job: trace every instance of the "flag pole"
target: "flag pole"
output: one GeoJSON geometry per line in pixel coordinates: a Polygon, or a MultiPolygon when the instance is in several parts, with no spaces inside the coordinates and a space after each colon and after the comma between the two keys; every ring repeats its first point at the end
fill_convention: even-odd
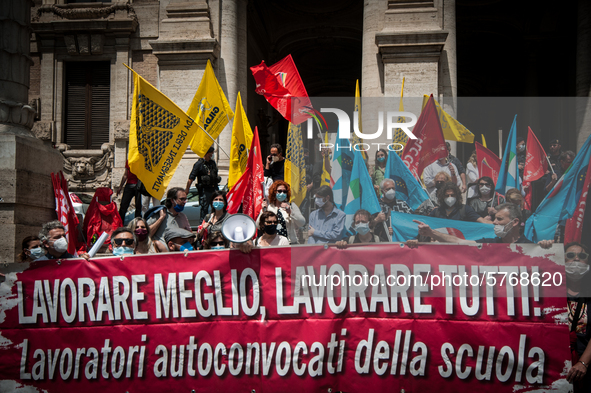
{"type": "Polygon", "coordinates": [[[223,150],[223,149],[215,139],[206,131],[194,120],[195,124],[211,139],[214,144],[216,144],[219,149],[229,158],[231,157],[223,150]]]}
{"type": "Polygon", "coordinates": [[[548,163],[550,170],[551,168],[552,174],[555,174],[555,172],[552,165],[549,160],[548,156],[546,156],[546,159],[548,163]]]}

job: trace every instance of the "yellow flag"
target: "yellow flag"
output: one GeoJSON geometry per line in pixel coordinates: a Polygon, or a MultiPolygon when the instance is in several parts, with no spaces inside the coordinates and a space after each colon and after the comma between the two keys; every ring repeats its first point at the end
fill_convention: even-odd
{"type": "Polygon", "coordinates": [[[248,156],[248,149],[251,145],[253,136],[253,133],[245,112],[242,105],[240,92],[238,93],[236,103],[235,117],[233,123],[231,144],[229,173],[228,182],[228,187],[231,189],[236,182],[240,179],[246,168],[248,156]]]}
{"type": "Polygon", "coordinates": [[[485,138],[483,134],[481,134],[482,140],[482,144],[485,148],[487,147],[485,138]]]}
{"type": "Polygon", "coordinates": [[[134,89],[129,138],[129,149],[128,158],[130,169],[144,184],[147,190],[151,195],[160,201],[191,139],[198,129],[194,121],[171,100],[132,70],[134,79],[134,89]]]}
{"type": "MultiPolygon", "coordinates": [[[[331,179],[330,172],[326,166],[326,161],[325,157],[322,157],[323,161],[323,171],[321,177],[321,181],[320,186],[321,186],[325,185],[330,186],[331,179]]],[[[325,132],[325,146],[329,145],[328,144],[328,134],[329,133],[325,132]]]]}
{"type": "MultiPolygon", "coordinates": [[[[358,117],[357,119],[359,132],[362,133],[362,118],[361,101],[359,84],[359,80],[356,81],[355,100],[355,111],[358,112],[358,117]]],[[[359,137],[353,132],[351,139],[351,145],[358,145],[363,143],[363,139],[359,137]]],[[[366,153],[363,149],[361,152],[364,159],[368,158],[366,153]]]]}
{"type": "MultiPolygon", "coordinates": [[[[441,126],[443,131],[444,139],[449,140],[468,143],[474,143],[474,135],[464,126],[458,121],[444,111],[436,100],[434,100],[439,116],[441,126]]],[[[429,95],[424,95],[422,106],[424,108],[429,98],[429,95]]]]}
{"type": "MultiPolygon", "coordinates": [[[[404,147],[408,140],[408,136],[401,128],[396,128],[393,138],[393,143],[399,144],[404,147]]],[[[403,78],[401,88],[400,100],[399,109],[400,112],[404,112],[403,97],[403,92],[404,88],[405,78],[403,78]]],[[[397,153],[401,158],[403,151],[403,147],[402,149],[396,145],[397,153]]],[[[399,116],[397,123],[405,123],[405,117],[399,116]]]]}
{"type": "Polygon", "coordinates": [[[187,112],[190,117],[194,119],[199,129],[195,134],[190,144],[193,151],[201,157],[204,157],[208,150],[227,124],[235,116],[215,76],[212,66],[208,60],[204,74],[197,91],[187,112]]]}
{"type": "Polygon", "coordinates": [[[299,205],[300,205],[305,198],[307,190],[305,163],[302,137],[301,124],[295,125],[290,123],[289,125],[287,147],[284,174],[285,172],[285,181],[290,184],[291,192],[291,201],[299,205]]]}

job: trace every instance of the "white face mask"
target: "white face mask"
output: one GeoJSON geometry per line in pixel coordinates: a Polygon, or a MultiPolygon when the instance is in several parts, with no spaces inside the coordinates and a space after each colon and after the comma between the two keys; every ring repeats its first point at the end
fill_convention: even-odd
{"type": "Polygon", "coordinates": [[[59,253],[63,253],[67,251],[68,247],[68,243],[66,238],[64,237],[54,241],[53,243],[53,247],[55,251],[59,253]]]}
{"type": "Polygon", "coordinates": [[[488,195],[490,193],[491,189],[490,187],[486,186],[480,186],[480,190],[481,194],[485,194],[488,195]]]}
{"type": "Polygon", "coordinates": [[[579,262],[565,262],[565,268],[567,277],[573,281],[578,281],[586,275],[589,270],[589,266],[585,263],[579,262]]]}
{"type": "Polygon", "coordinates": [[[509,223],[505,225],[495,225],[494,228],[494,232],[496,236],[502,238],[506,236],[510,231],[512,228],[511,226],[508,230],[506,227],[512,223],[509,223]]]}
{"type": "Polygon", "coordinates": [[[457,199],[455,197],[451,196],[448,197],[444,199],[445,203],[450,207],[451,207],[455,204],[457,199]]]}
{"type": "Polygon", "coordinates": [[[519,152],[520,152],[524,151],[526,147],[524,146],[526,145],[519,145],[517,149],[519,152]]]}
{"type": "Polygon", "coordinates": [[[316,206],[320,208],[324,206],[326,202],[325,203],[324,198],[320,197],[316,197],[315,200],[316,206]]]}
{"type": "Polygon", "coordinates": [[[389,200],[393,200],[395,197],[396,193],[394,189],[391,189],[384,193],[385,198],[389,200]]]}

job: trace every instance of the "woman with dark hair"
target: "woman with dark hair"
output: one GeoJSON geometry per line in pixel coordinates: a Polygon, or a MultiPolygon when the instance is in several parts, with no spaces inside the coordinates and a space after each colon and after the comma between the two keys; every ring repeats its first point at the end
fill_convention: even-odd
{"type": "Polygon", "coordinates": [[[206,215],[202,224],[198,230],[197,234],[199,239],[207,238],[206,232],[221,231],[224,222],[230,215],[227,211],[227,203],[226,192],[217,190],[213,192],[210,203],[212,213],[206,215]]]}
{"type": "Polygon", "coordinates": [[[489,177],[483,175],[476,183],[476,192],[474,197],[468,199],[467,204],[474,209],[474,210],[481,218],[490,217],[492,212],[493,215],[494,207],[505,203],[505,200],[499,193],[495,192],[495,185],[493,180],[489,177]]]}
{"type": "Polygon", "coordinates": [[[591,378],[588,372],[588,368],[591,361],[591,346],[589,342],[591,338],[591,328],[588,324],[588,312],[591,299],[591,281],[589,251],[585,245],[575,242],[565,245],[565,263],[567,290],[568,320],[569,324],[572,362],[572,366],[566,377],[567,381],[573,383],[575,393],[591,391],[591,378]]]}
{"type": "Polygon", "coordinates": [[[46,250],[41,246],[41,241],[39,237],[35,236],[28,236],[23,239],[22,244],[22,251],[17,255],[18,262],[31,262],[37,259],[42,257],[46,254],[46,250]]]}
{"type": "MultiPolygon", "coordinates": [[[[291,189],[289,184],[281,180],[276,180],[269,189],[269,203],[263,201],[261,214],[265,209],[279,215],[280,212],[282,216],[277,218],[281,228],[278,227],[278,233],[283,236],[288,238],[291,244],[298,244],[297,230],[305,224],[305,219],[301,213],[299,208],[296,203],[290,203],[291,197],[291,189]]],[[[261,215],[256,221],[259,225],[261,215]]]]}
{"type": "Polygon", "coordinates": [[[137,239],[135,254],[151,254],[161,252],[167,252],[165,245],[156,240],[152,240],[152,236],[154,231],[143,218],[137,217],[128,224],[128,228],[136,235],[137,239]]]}
{"type": "Polygon", "coordinates": [[[266,211],[260,216],[259,229],[259,233],[263,234],[255,240],[254,245],[259,247],[276,246],[290,246],[289,240],[285,237],[278,234],[277,231],[278,219],[276,214],[270,211],[266,211]]]}
{"type": "Polygon", "coordinates": [[[471,207],[462,203],[460,187],[450,182],[445,184],[437,191],[439,206],[431,211],[430,216],[432,217],[449,219],[476,222],[487,223],[484,219],[477,214],[471,207]]]}
{"type": "Polygon", "coordinates": [[[375,156],[375,162],[374,171],[372,175],[372,182],[379,198],[381,194],[380,186],[385,177],[385,170],[387,161],[388,153],[386,149],[380,148],[382,149],[377,150],[375,156]]]}
{"type": "Polygon", "coordinates": [[[203,250],[211,250],[224,249],[229,248],[230,242],[223,236],[222,232],[218,231],[210,231],[206,239],[203,243],[203,250]]]}

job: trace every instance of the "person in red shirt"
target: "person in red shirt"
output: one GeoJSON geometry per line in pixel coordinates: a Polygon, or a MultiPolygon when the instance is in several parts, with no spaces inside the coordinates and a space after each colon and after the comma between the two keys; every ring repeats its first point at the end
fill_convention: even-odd
{"type": "Polygon", "coordinates": [[[130,171],[128,161],[126,161],[125,168],[126,169],[116,193],[118,197],[124,185],[123,195],[121,200],[119,212],[122,222],[125,222],[125,215],[129,207],[131,200],[135,198],[135,217],[141,217],[141,194],[137,191],[138,177],[130,171]]]}

